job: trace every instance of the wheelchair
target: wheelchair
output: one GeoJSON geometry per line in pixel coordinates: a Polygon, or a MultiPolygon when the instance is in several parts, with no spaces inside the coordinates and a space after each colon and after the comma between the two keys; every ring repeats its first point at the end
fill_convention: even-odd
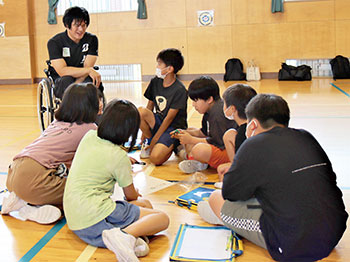
{"type": "MultiPolygon", "coordinates": [[[[42,132],[47,128],[54,119],[54,113],[58,108],[61,102],[59,98],[55,97],[54,91],[55,87],[55,79],[59,78],[59,76],[55,70],[51,65],[50,59],[46,61],[48,68],[43,70],[47,77],[41,80],[38,85],[37,94],[37,110],[40,128],[42,132]]],[[[102,90],[103,110],[106,105],[106,99],[102,90]]],[[[99,69],[98,66],[94,66],[95,71],[99,69]]]]}
{"type": "Polygon", "coordinates": [[[40,128],[42,133],[54,119],[54,115],[56,108],[57,110],[61,101],[60,99],[55,97],[54,92],[55,85],[54,84],[54,78],[59,76],[51,65],[50,60],[47,60],[48,69],[43,69],[47,77],[41,80],[38,85],[37,94],[37,110],[40,128]]]}

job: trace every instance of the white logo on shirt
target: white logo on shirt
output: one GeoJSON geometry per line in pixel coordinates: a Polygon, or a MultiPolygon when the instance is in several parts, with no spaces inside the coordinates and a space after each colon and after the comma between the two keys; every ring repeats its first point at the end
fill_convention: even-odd
{"type": "Polygon", "coordinates": [[[86,43],[84,44],[83,44],[82,48],[82,52],[84,52],[88,51],[89,47],[89,45],[90,44],[86,43]]]}
{"type": "Polygon", "coordinates": [[[157,104],[158,107],[161,112],[166,108],[167,102],[166,98],[162,96],[156,96],[156,100],[157,104]]]}
{"type": "Polygon", "coordinates": [[[68,47],[63,47],[63,51],[62,56],[65,57],[70,57],[70,48],[68,47]]]}

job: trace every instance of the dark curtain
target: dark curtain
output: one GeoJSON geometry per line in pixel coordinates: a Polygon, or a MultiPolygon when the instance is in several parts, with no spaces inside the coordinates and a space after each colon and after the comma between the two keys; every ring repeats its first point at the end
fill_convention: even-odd
{"type": "Polygon", "coordinates": [[[48,23],[51,24],[57,24],[57,22],[55,10],[57,7],[59,0],[48,0],[49,7],[48,16],[48,23]]]}
{"type": "Polygon", "coordinates": [[[271,12],[273,13],[277,12],[281,12],[285,11],[283,9],[283,0],[272,0],[271,12]]]}
{"type": "Polygon", "coordinates": [[[147,12],[146,7],[145,0],[138,0],[138,5],[137,18],[140,19],[147,19],[147,12]]]}

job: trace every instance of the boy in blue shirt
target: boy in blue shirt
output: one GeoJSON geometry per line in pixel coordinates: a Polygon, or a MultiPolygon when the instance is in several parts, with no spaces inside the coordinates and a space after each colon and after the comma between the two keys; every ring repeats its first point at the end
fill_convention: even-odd
{"type": "Polygon", "coordinates": [[[150,82],[144,94],[145,97],[149,100],[146,107],[140,107],[139,111],[141,119],[140,128],[142,131],[142,139],[151,138],[151,142],[147,149],[143,148],[141,152],[141,158],[149,158],[152,163],[156,165],[160,165],[167,161],[172,153],[176,139],[171,137],[170,133],[176,129],[187,129],[187,91],[184,85],[176,78],[176,73],[184,66],[184,59],[180,51],[176,49],[170,48],[161,51],[157,56],[156,76],[150,82]]]}

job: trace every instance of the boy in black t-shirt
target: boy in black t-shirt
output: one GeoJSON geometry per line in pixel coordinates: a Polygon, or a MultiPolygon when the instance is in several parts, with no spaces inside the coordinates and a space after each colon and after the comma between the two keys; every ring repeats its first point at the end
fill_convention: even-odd
{"type": "Polygon", "coordinates": [[[96,36],[85,31],[89,25],[90,21],[89,13],[85,8],[79,7],[71,7],[65,11],[63,18],[63,23],[67,30],[56,35],[49,40],[47,45],[50,59],[51,65],[55,70],[58,75],[54,76],[55,86],[55,96],[61,99],[66,88],[72,83],[87,82],[91,82],[101,90],[99,91],[103,91],[103,87],[101,83],[101,75],[93,68],[96,62],[98,55],[98,40],[96,36]]]}
{"type": "Polygon", "coordinates": [[[225,117],[231,120],[235,120],[238,125],[237,129],[232,128],[226,131],[223,137],[223,139],[229,160],[229,163],[221,164],[217,169],[219,177],[219,182],[215,183],[215,188],[221,188],[222,186],[223,175],[228,169],[231,165],[235,154],[238,150],[241,145],[246,139],[245,132],[246,132],[247,118],[245,113],[245,109],[250,100],[257,94],[255,90],[248,85],[244,84],[236,84],[227,88],[223,94],[223,98],[224,104],[223,108],[225,117]]]}
{"type": "Polygon", "coordinates": [[[223,101],[220,96],[220,90],[218,85],[214,79],[208,76],[201,76],[190,83],[188,91],[193,105],[197,112],[203,115],[201,128],[196,128],[192,127],[186,130],[182,130],[180,129],[175,132],[173,130],[172,134],[175,138],[179,139],[181,144],[184,145],[187,153],[187,159],[180,162],[179,167],[184,173],[192,173],[206,169],[209,164],[212,168],[217,168],[221,164],[229,162],[223,139],[224,134],[228,129],[238,127],[235,121],[226,118],[223,111],[223,101]]]}
{"type": "Polygon", "coordinates": [[[156,76],[150,82],[144,94],[148,101],[146,108],[140,106],[139,111],[141,119],[140,128],[142,131],[142,142],[147,138],[151,138],[151,143],[147,148],[142,147],[140,158],[150,158],[151,162],[156,165],[160,165],[167,161],[171,154],[174,148],[175,138],[170,137],[170,132],[178,128],[183,129],[187,129],[187,91],[184,85],[176,78],[176,73],[184,66],[184,58],[179,50],[170,48],[161,51],[157,56],[156,76]]]}
{"type": "Polygon", "coordinates": [[[224,177],[222,192],[216,191],[209,197],[210,207],[216,216],[217,220],[225,225],[250,241],[268,250],[272,258],[278,261],[316,261],[328,256],[333,249],[338,243],[345,231],[348,214],[346,213],[341,191],[337,186],[336,177],[331,163],[323,149],[314,137],[305,130],[289,128],[290,112],[287,102],[278,96],[270,94],[259,94],[251,100],[247,106],[246,111],[248,122],[246,129],[247,140],[243,143],[236,155],[232,165],[224,177]]]}

